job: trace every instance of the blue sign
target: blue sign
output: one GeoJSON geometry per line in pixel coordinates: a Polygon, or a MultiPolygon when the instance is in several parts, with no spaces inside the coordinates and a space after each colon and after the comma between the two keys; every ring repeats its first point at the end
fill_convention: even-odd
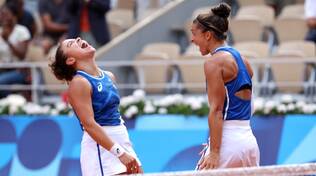
{"type": "MultiPolygon", "coordinates": [[[[80,164],[80,145],[82,133],[78,120],[74,117],[62,116],[51,117],[45,116],[23,116],[9,117],[0,117],[0,175],[9,176],[32,175],[32,176],[55,175],[72,176],[81,175],[80,164]]],[[[202,148],[202,143],[206,142],[208,135],[208,125],[206,117],[187,116],[177,115],[145,115],[133,120],[126,120],[126,125],[135,150],[142,163],[145,172],[156,172],[193,170],[200,156],[198,154],[202,148]]],[[[316,144],[316,116],[308,115],[292,115],[283,117],[256,117],[252,118],[251,124],[259,145],[261,156],[260,165],[288,164],[311,162],[316,161],[316,154],[313,149],[316,144]]]]}

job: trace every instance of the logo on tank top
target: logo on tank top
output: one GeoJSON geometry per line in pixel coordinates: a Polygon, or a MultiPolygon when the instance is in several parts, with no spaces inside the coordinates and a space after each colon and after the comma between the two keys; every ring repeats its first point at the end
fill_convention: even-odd
{"type": "Polygon", "coordinates": [[[98,92],[101,92],[102,90],[102,83],[100,81],[97,86],[98,92]]]}

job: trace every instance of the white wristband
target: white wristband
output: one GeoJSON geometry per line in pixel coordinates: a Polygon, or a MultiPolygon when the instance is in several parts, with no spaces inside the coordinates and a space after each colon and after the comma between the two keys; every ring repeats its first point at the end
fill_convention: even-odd
{"type": "Polygon", "coordinates": [[[119,144],[115,143],[114,144],[110,150],[111,153],[117,157],[118,157],[122,156],[125,152],[125,151],[119,144]]]}

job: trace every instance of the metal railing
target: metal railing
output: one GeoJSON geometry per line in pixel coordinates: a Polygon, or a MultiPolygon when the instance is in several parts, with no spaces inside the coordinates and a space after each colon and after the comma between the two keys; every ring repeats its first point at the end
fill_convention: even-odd
{"type": "MultiPolygon", "coordinates": [[[[48,62],[17,62],[15,63],[4,63],[0,64],[0,69],[17,68],[29,68],[31,71],[31,75],[32,77],[30,85],[0,85],[0,90],[28,90],[32,91],[32,100],[35,102],[39,102],[39,91],[50,90],[62,90],[66,89],[66,85],[58,84],[55,85],[51,84],[44,84],[40,82],[41,73],[40,68],[48,68],[48,62]]],[[[179,60],[153,61],[97,61],[98,66],[107,68],[124,67],[134,68],[137,66],[159,66],[164,65],[164,66],[187,65],[202,65],[205,61],[201,59],[186,60],[182,60],[178,59],[179,60]]],[[[255,74],[258,74],[258,65],[283,64],[283,63],[290,64],[297,64],[302,63],[306,64],[315,65],[316,63],[316,57],[300,58],[295,58],[287,59],[286,57],[282,58],[278,57],[278,59],[265,58],[255,59],[250,59],[249,61],[253,67],[255,74]]],[[[162,83],[148,84],[140,85],[143,84],[145,75],[143,71],[143,67],[138,67],[139,71],[136,73],[139,79],[139,83],[118,83],[117,87],[120,89],[126,89],[149,88],[157,88],[172,87],[177,86],[182,83],[162,83]]],[[[303,82],[279,82],[277,86],[293,86],[295,87],[303,85],[303,82]]],[[[196,88],[201,88],[205,87],[205,81],[200,83],[189,83],[185,86],[196,88]]],[[[256,87],[261,87],[270,82],[259,82],[253,85],[256,87]]]]}

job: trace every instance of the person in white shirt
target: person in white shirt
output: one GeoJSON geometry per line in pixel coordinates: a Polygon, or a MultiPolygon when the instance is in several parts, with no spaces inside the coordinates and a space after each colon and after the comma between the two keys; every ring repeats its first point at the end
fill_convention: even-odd
{"type": "MultiPolygon", "coordinates": [[[[27,28],[23,26],[17,24],[17,16],[16,18],[17,11],[17,7],[13,4],[6,4],[1,7],[0,12],[1,19],[0,36],[0,63],[13,62],[20,61],[25,58],[26,53],[31,36],[27,28]]],[[[28,71],[19,69],[11,69],[7,70],[0,70],[0,85],[21,84],[26,84],[29,76],[28,71]]],[[[0,98],[4,97],[11,92],[5,91],[0,91],[0,98]]]]}
{"type": "Polygon", "coordinates": [[[305,10],[305,16],[307,24],[309,28],[309,30],[307,34],[305,39],[309,41],[314,41],[312,42],[316,43],[316,1],[314,0],[305,0],[304,8],[305,10]]]}

